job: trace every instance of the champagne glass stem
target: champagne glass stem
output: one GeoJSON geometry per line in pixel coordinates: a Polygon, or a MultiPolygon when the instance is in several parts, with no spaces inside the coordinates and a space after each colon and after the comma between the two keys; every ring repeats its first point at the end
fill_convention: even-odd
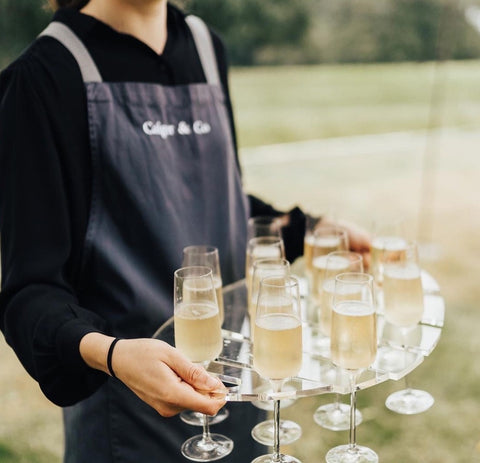
{"type": "MultiPolygon", "coordinates": [[[[408,360],[407,339],[407,335],[408,331],[409,330],[402,327],[400,329],[402,337],[403,350],[404,362],[404,367],[406,368],[408,364],[408,360]]],[[[411,391],[410,385],[409,376],[408,374],[404,376],[405,382],[405,387],[407,391],[411,391]]]]}
{"type": "MultiPolygon", "coordinates": [[[[274,403],[274,443],[273,448],[272,463],[282,462],[280,451],[280,400],[275,398],[274,403]]],[[[272,388],[274,392],[280,392],[285,381],[286,380],[271,380],[272,388]]]]}
{"type": "Polygon", "coordinates": [[[207,444],[211,442],[210,430],[209,419],[208,421],[208,416],[204,414],[202,414],[202,426],[203,424],[202,438],[203,442],[207,444]]]}
{"type": "Polygon", "coordinates": [[[281,462],[280,449],[280,400],[275,400],[274,403],[274,442],[273,451],[272,462],[281,462]]]}
{"type": "Polygon", "coordinates": [[[356,446],[356,421],[355,417],[356,407],[356,380],[357,374],[355,371],[351,371],[349,375],[350,387],[351,391],[350,400],[350,422],[349,443],[349,447],[352,451],[356,446]]]}
{"type": "Polygon", "coordinates": [[[336,410],[340,410],[341,406],[340,408],[340,394],[338,393],[335,394],[335,399],[334,404],[335,402],[335,408],[336,410]]]}
{"type": "Polygon", "coordinates": [[[411,391],[410,380],[409,381],[409,376],[408,374],[404,376],[405,380],[405,389],[409,391],[411,391]]]}

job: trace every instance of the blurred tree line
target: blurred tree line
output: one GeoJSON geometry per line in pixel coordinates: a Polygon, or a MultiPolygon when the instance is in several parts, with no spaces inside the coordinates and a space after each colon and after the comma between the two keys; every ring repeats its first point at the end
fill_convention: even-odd
{"type": "Polygon", "coordinates": [[[447,58],[456,59],[480,58],[480,32],[467,20],[466,13],[467,7],[478,7],[479,1],[443,0],[219,0],[187,0],[182,2],[192,11],[198,13],[217,29],[225,39],[233,63],[241,65],[262,64],[291,64],[409,61],[423,61],[447,58]]]}
{"type": "MultiPolygon", "coordinates": [[[[298,64],[407,61],[422,61],[438,59],[468,59],[480,57],[480,26],[471,21],[466,13],[469,7],[480,11],[480,0],[434,0],[213,0],[173,0],[177,4],[190,11],[200,15],[222,35],[228,48],[232,64],[239,65],[270,64],[298,64]]],[[[44,0],[0,0],[0,68],[20,53],[47,23],[53,13],[46,8],[44,0]]]]}

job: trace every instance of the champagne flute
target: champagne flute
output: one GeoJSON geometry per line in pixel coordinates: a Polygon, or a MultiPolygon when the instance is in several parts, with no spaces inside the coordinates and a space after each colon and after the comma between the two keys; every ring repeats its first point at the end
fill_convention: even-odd
{"type": "Polygon", "coordinates": [[[268,276],[273,276],[277,275],[282,276],[290,276],[290,263],[284,257],[275,257],[273,258],[262,258],[254,260],[252,266],[251,288],[248,302],[248,313],[252,322],[252,333],[254,326],[257,302],[260,284],[262,279],[268,276]]]}
{"type": "MultiPolygon", "coordinates": [[[[320,305],[318,309],[319,314],[318,316],[320,329],[320,333],[330,342],[332,311],[333,298],[335,293],[335,278],[338,274],[350,272],[359,273],[363,273],[363,257],[358,253],[347,251],[336,251],[328,254],[326,259],[325,270],[320,298],[320,305]]],[[[325,404],[316,409],[313,416],[316,423],[324,428],[336,431],[348,430],[350,426],[350,406],[341,402],[339,393],[336,393],[334,402],[325,404]]],[[[362,416],[360,411],[356,409],[356,425],[360,424],[362,420],[362,416]]],[[[347,293],[342,295],[346,300],[353,295],[347,293]]],[[[343,288],[348,292],[349,287],[343,288]]],[[[356,287],[354,290],[353,296],[355,296],[356,287]]]]}
{"type": "MultiPolygon", "coordinates": [[[[174,274],[174,323],[175,345],[185,356],[195,363],[201,364],[205,367],[221,353],[223,345],[218,305],[216,297],[211,268],[202,266],[193,266],[177,269],[174,274]]],[[[194,436],[184,442],[181,449],[182,454],[187,458],[193,461],[213,461],[222,458],[231,453],[233,449],[233,441],[226,436],[210,433],[207,416],[202,414],[203,418],[203,430],[202,434],[194,436]]]]}
{"type": "Polygon", "coordinates": [[[304,250],[303,254],[304,256],[305,274],[307,278],[311,271],[311,267],[313,246],[313,233],[316,227],[317,227],[321,220],[320,218],[316,218],[308,215],[306,217],[305,229],[304,242],[304,250]]]}
{"type": "MultiPolygon", "coordinates": [[[[277,258],[275,259],[260,259],[254,262],[253,266],[252,283],[252,294],[249,303],[249,312],[252,328],[251,330],[253,335],[255,324],[256,309],[260,284],[261,280],[268,276],[275,276],[288,277],[290,274],[290,263],[285,259],[277,258]]],[[[264,445],[272,446],[274,439],[274,420],[266,420],[257,424],[252,430],[251,435],[258,442],[264,445]]],[[[287,445],[297,440],[301,435],[302,431],[300,426],[296,423],[290,420],[280,420],[280,440],[282,444],[287,445]]],[[[252,405],[257,405],[254,401],[252,405]]],[[[251,337],[253,342],[253,336],[251,337]]]]}
{"type": "MultiPolygon", "coordinates": [[[[257,305],[253,351],[253,365],[257,372],[263,377],[269,380],[274,392],[280,392],[287,379],[295,375],[300,371],[302,364],[302,333],[299,285],[298,280],[290,276],[270,276],[261,280],[257,305]]],[[[280,453],[280,399],[274,399],[274,434],[273,453],[257,457],[252,463],[300,463],[298,459],[280,453]]]]}
{"type": "MultiPolygon", "coordinates": [[[[211,268],[213,279],[219,310],[220,323],[223,324],[224,318],[224,308],[222,286],[222,281],[219,258],[219,253],[216,247],[208,245],[191,245],[183,248],[183,256],[182,267],[197,266],[203,266],[211,268]]],[[[203,414],[190,410],[186,410],[180,413],[180,418],[186,423],[195,426],[203,426],[203,414]]],[[[222,422],[228,417],[229,413],[228,409],[224,407],[215,415],[207,417],[210,425],[216,424],[222,422]]]]}
{"type": "Polygon", "coordinates": [[[253,265],[256,260],[267,258],[285,258],[285,249],[283,239],[278,236],[259,236],[250,239],[247,244],[246,255],[246,265],[245,276],[247,291],[247,301],[251,299],[251,285],[253,269],[253,265]]]}
{"type": "Polygon", "coordinates": [[[406,239],[405,224],[403,218],[399,218],[392,220],[382,220],[374,222],[373,227],[371,249],[371,272],[378,287],[382,287],[383,277],[383,268],[384,262],[394,260],[400,255],[405,248],[407,240],[406,239]]]}
{"type": "Polygon", "coordinates": [[[311,261],[309,279],[309,287],[310,299],[308,315],[308,321],[314,324],[318,324],[317,309],[322,291],[322,287],[327,259],[329,253],[342,250],[347,251],[349,248],[348,236],[345,230],[341,227],[329,225],[324,225],[316,228],[312,235],[311,242],[312,249],[309,251],[312,257],[311,261]]]}
{"type": "MultiPolygon", "coordinates": [[[[423,299],[423,292],[421,278],[421,269],[419,263],[417,246],[415,242],[408,242],[405,250],[397,261],[384,263],[383,272],[384,313],[386,321],[398,328],[402,337],[405,356],[407,352],[407,335],[416,328],[422,317],[424,308],[423,299]]],[[[427,410],[434,404],[434,398],[426,391],[414,389],[408,386],[408,375],[406,379],[407,387],[388,396],[386,403],[387,408],[401,414],[416,414],[427,410]]]]}
{"type": "Polygon", "coordinates": [[[183,248],[183,258],[182,265],[183,267],[192,266],[204,266],[212,268],[212,275],[216,293],[219,310],[220,321],[223,325],[225,315],[224,314],[224,308],[222,286],[222,279],[220,265],[218,248],[208,245],[193,245],[183,248]]]}
{"type": "MultiPolygon", "coordinates": [[[[322,280],[322,284],[318,292],[320,302],[318,308],[318,315],[320,330],[324,336],[330,337],[331,331],[331,322],[333,298],[335,294],[335,280],[336,276],[342,273],[363,273],[363,258],[361,254],[349,251],[335,251],[326,255],[324,272],[322,280]]],[[[348,299],[349,293],[344,294],[345,299],[348,299]]]]}
{"type": "Polygon", "coordinates": [[[281,220],[279,217],[269,216],[256,216],[248,218],[247,227],[247,241],[251,240],[250,239],[262,236],[276,236],[281,238],[281,220]]]}
{"type": "Polygon", "coordinates": [[[315,242],[315,231],[320,228],[329,227],[333,225],[324,223],[322,218],[314,217],[307,215],[306,218],[305,230],[304,241],[304,251],[305,273],[307,277],[310,277],[312,270],[313,250],[315,242]]]}
{"type": "Polygon", "coordinates": [[[336,276],[333,303],[331,337],[331,354],[332,360],[335,365],[348,371],[351,391],[350,423],[349,444],[335,447],[329,450],[326,456],[326,463],[378,463],[378,457],[376,453],[367,447],[356,445],[356,423],[355,419],[356,403],[356,379],[362,371],[372,365],[375,359],[377,350],[376,321],[376,316],[373,292],[373,276],[363,273],[344,273],[336,276]],[[349,294],[349,298],[345,300],[345,294],[349,294]]]}

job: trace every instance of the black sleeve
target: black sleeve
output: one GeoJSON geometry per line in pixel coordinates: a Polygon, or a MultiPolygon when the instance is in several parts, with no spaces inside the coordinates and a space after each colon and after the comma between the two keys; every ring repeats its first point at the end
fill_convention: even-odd
{"type": "MultiPolygon", "coordinates": [[[[106,379],[106,375],[87,366],[79,354],[79,341],[87,332],[104,330],[103,320],[79,306],[67,269],[72,250],[72,223],[61,159],[56,136],[57,129],[52,122],[52,108],[45,104],[44,92],[50,92],[55,99],[61,97],[53,86],[51,76],[37,63],[20,59],[0,75],[0,219],[2,282],[0,297],[0,328],[28,373],[39,382],[41,389],[52,402],[62,406],[74,403],[91,394],[106,379]]],[[[61,113],[60,118],[65,119],[69,116],[61,113]]]]}

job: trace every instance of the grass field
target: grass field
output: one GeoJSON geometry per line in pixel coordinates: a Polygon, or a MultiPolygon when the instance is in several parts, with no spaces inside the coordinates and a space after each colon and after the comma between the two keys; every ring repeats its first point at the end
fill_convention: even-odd
{"type": "MultiPolygon", "coordinates": [[[[480,347],[477,333],[480,320],[477,301],[480,297],[478,285],[479,220],[478,187],[480,164],[477,153],[480,140],[479,132],[472,138],[472,132],[462,132],[442,141],[435,173],[436,192],[429,205],[432,218],[430,238],[438,248],[435,257],[424,256],[422,264],[439,282],[446,305],[446,324],[438,347],[411,375],[412,386],[429,390],[437,400],[434,407],[426,413],[416,416],[400,416],[388,411],[383,404],[388,394],[403,387],[403,382],[388,382],[359,393],[359,405],[366,421],[358,428],[358,440],[376,449],[382,462],[464,463],[480,462],[479,389],[480,366],[476,360],[480,347]]],[[[351,150],[353,156],[337,157],[319,157],[318,161],[303,161],[299,168],[294,161],[299,146],[292,148],[292,163],[284,162],[277,166],[256,164],[244,170],[249,190],[276,202],[279,207],[290,207],[295,203],[317,212],[328,210],[333,205],[339,216],[353,219],[368,227],[372,216],[391,217],[396,214],[406,217],[412,231],[417,230],[421,184],[419,152],[391,152],[388,146],[385,154],[356,153],[355,139],[344,147],[351,150]],[[284,180],[278,183],[264,180],[274,175],[284,180]]],[[[322,461],[329,447],[348,441],[347,432],[336,433],[319,428],[313,421],[312,415],[317,406],[331,400],[332,396],[319,396],[311,399],[301,399],[282,415],[301,422],[304,432],[302,439],[291,447],[291,451],[304,462],[322,461]]],[[[248,153],[254,157],[255,149],[248,153]]]]}
{"type": "MultiPolygon", "coordinates": [[[[424,258],[423,265],[440,283],[447,309],[446,323],[439,346],[411,376],[412,385],[431,391],[437,401],[432,409],[418,416],[399,416],[388,411],[382,403],[389,393],[403,387],[403,382],[388,382],[359,393],[359,406],[365,417],[358,430],[358,441],[376,449],[383,463],[463,463],[480,462],[479,388],[480,364],[475,361],[480,349],[480,341],[477,334],[480,324],[478,270],[480,213],[479,198],[480,161],[477,154],[480,141],[480,61],[440,65],[422,64],[288,68],[238,69],[232,73],[231,80],[246,189],[284,209],[298,204],[314,214],[333,209],[337,215],[354,220],[368,228],[373,217],[401,215],[407,219],[413,232],[419,233],[419,214],[425,210],[431,219],[422,238],[434,242],[438,251],[434,257],[424,258]],[[384,134],[394,132],[412,132],[414,138],[382,137],[353,137],[364,134],[384,134]],[[304,145],[268,146],[260,150],[256,146],[317,139],[319,144],[308,145],[308,154],[304,145]],[[432,88],[442,90],[434,99],[435,114],[431,117],[432,88]],[[432,161],[430,175],[423,175],[424,160],[432,161]],[[434,132],[426,130],[432,124],[450,128],[434,132]],[[425,191],[429,194],[426,203],[421,202],[425,191]]],[[[32,380],[27,377],[2,339],[0,345],[0,462],[56,463],[61,460],[62,442],[60,412],[45,400],[32,380]]],[[[331,400],[331,395],[299,400],[281,414],[302,423],[304,435],[288,449],[305,463],[320,462],[330,447],[348,441],[347,432],[337,433],[321,429],[313,422],[312,415],[316,407],[331,400]]]]}
{"type": "Polygon", "coordinates": [[[432,124],[439,126],[466,126],[477,123],[480,112],[480,62],[421,63],[326,66],[238,69],[232,74],[231,82],[240,146],[254,146],[299,140],[423,129],[432,124]],[[435,109],[434,117],[430,117],[431,101],[435,109]]]}

